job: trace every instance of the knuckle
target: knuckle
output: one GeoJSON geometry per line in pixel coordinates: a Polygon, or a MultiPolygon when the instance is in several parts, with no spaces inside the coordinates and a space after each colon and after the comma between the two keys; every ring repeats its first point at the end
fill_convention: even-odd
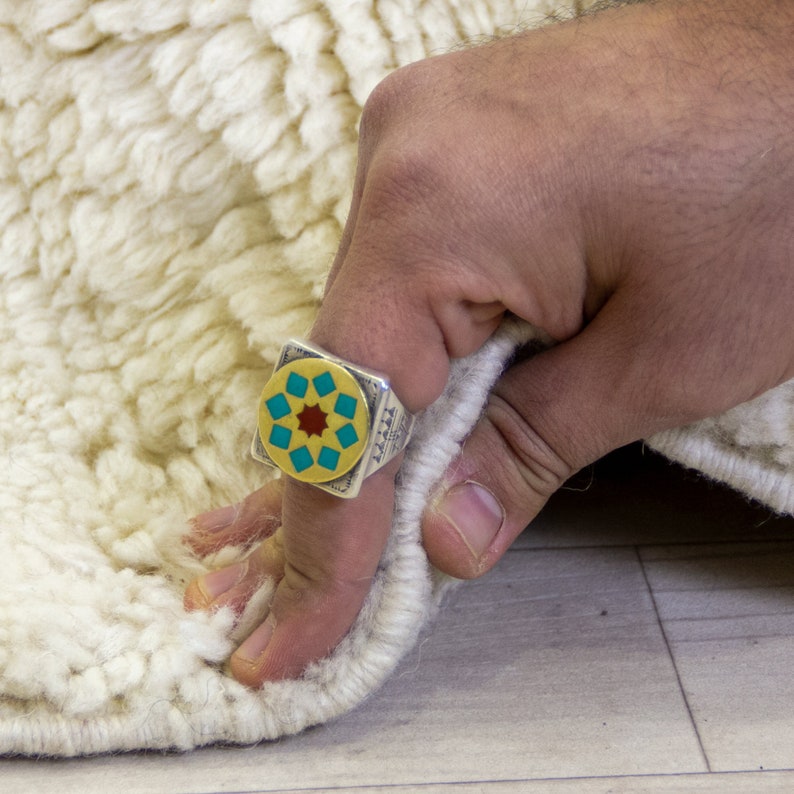
{"type": "Polygon", "coordinates": [[[539,496],[543,502],[576,470],[566,460],[561,457],[539,432],[507,398],[493,393],[489,401],[484,419],[500,440],[501,447],[507,454],[502,456],[509,468],[505,475],[505,486],[514,492],[508,495],[519,506],[529,502],[536,510],[539,496]]]}
{"type": "Polygon", "coordinates": [[[379,84],[368,99],[362,115],[360,131],[360,145],[367,168],[366,180],[367,208],[374,214],[381,215],[388,212],[412,212],[418,203],[425,204],[442,189],[442,167],[445,160],[438,135],[427,129],[433,126],[429,122],[437,110],[421,78],[421,70],[412,65],[398,70],[379,84]]]}
{"type": "Polygon", "coordinates": [[[361,141],[366,144],[378,138],[392,120],[400,118],[411,109],[419,85],[418,74],[421,70],[420,64],[412,64],[393,71],[376,85],[365,102],[362,112],[359,135],[361,141]]]}
{"type": "Polygon", "coordinates": [[[443,174],[441,167],[442,159],[436,142],[417,134],[409,145],[402,145],[398,142],[395,146],[384,147],[383,151],[374,156],[370,164],[367,181],[368,200],[366,208],[372,217],[399,219],[407,215],[415,219],[433,215],[440,210],[438,197],[445,194],[443,174]]]}
{"type": "Polygon", "coordinates": [[[397,72],[391,74],[377,84],[368,97],[363,107],[359,127],[359,139],[361,147],[376,141],[384,127],[394,115],[394,108],[399,99],[399,90],[395,85],[397,72]]]}
{"type": "Polygon", "coordinates": [[[324,602],[330,599],[344,598],[346,593],[354,591],[366,591],[371,581],[371,574],[368,570],[364,575],[360,570],[360,561],[352,554],[317,554],[307,550],[298,554],[293,547],[291,554],[285,555],[283,584],[296,600],[307,602],[324,602]]]}
{"type": "Polygon", "coordinates": [[[286,617],[291,614],[310,615],[323,615],[335,606],[362,602],[371,585],[371,577],[354,579],[337,572],[330,572],[320,567],[299,565],[288,562],[285,566],[284,577],[279,584],[278,595],[278,612],[281,617],[286,617]]]}

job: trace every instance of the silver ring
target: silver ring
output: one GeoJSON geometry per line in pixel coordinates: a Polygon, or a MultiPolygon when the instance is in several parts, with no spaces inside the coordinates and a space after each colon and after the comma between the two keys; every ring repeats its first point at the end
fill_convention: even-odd
{"type": "Polygon", "coordinates": [[[262,391],[258,405],[258,419],[251,450],[256,460],[279,469],[289,476],[343,498],[357,497],[364,480],[391,460],[405,448],[413,429],[414,417],[409,414],[391,389],[388,380],[380,374],[346,361],[306,342],[291,339],[284,345],[272,376],[262,391]]]}

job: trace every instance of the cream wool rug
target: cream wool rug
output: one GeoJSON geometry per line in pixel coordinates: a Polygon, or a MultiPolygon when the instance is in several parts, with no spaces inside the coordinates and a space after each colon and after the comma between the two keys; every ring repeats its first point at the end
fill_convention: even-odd
{"type": "MultiPolygon", "coordinates": [[[[412,643],[448,583],[430,572],[418,541],[419,519],[427,492],[475,421],[490,386],[525,331],[510,325],[475,357],[457,365],[444,398],[423,417],[407,458],[392,537],[367,606],[333,657],[314,666],[303,679],[249,691],[222,674],[222,665],[232,648],[230,614],[185,614],[180,603],[187,580],[242,553],[236,548],[199,562],[180,543],[187,515],[242,498],[268,475],[247,455],[257,396],[285,337],[306,333],[346,215],[354,165],[357,118],[370,89],[391,69],[467,39],[532,21],[550,9],[538,0],[7,0],[0,2],[0,513],[3,555],[0,583],[0,753],[70,755],[139,748],[191,748],[218,741],[251,742],[292,733],[351,709],[380,684],[412,643]]],[[[664,452],[781,510],[794,513],[794,389],[790,383],[725,416],[651,440],[664,452]]]]}

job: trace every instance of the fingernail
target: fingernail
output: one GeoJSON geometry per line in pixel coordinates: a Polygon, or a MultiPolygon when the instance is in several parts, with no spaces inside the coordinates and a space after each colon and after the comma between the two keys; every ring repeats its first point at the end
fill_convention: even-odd
{"type": "Polygon", "coordinates": [[[244,578],[248,568],[248,560],[244,561],[205,575],[200,581],[201,588],[212,601],[232,589],[236,585],[244,578]]]}
{"type": "Polygon", "coordinates": [[[502,506],[490,490],[475,482],[468,481],[453,486],[440,498],[435,509],[448,520],[458,532],[474,557],[479,560],[490,546],[502,526],[505,516],[502,506]]]}
{"type": "Polygon", "coordinates": [[[230,505],[209,511],[194,517],[192,520],[193,525],[199,532],[208,533],[218,532],[228,527],[235,519],[237,512],[237,505],[230,505]]]}
{"type": "Polygon", "coordinates": [[[253,631],[245,641],[240,645],[235,654],[240,660],[252,662],[258,659],[264,651],[269,643],[275,627],[275,623],[269,618],[253,631]]]}

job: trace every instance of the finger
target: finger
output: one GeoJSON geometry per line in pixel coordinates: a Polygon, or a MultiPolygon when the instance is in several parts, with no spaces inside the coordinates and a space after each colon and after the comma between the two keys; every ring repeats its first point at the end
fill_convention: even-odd
{"type": "Polygon", "coordinates": [[[359,499],[344,500],[302,484],[290,482],[285,489],[285,515],[289,515],[290,531],[284,533],[284,574],[275,593],[268,617],[242,644],[230,659],[230,668],[234,676],[244,684],[257,687],[267,680],[296,677],[312,662],[327,656],[353,624],[369,591],[390,529],[396,465],[392,463],[364,482],[359,499]]]}
{"type": "Polygon", "coordinates": [[[633,319],[642,304],[616,295],[584,331],[569,341],[511,368],[494,389],[484,415],[431,498],[423,519],[423,541],[431,562],[442,571],[459,578],[473,578],[490,570],[558,488],[571,474],[617,447],[683,420],[675,409],[665,409],[659,383],[665,379],[656,369],[659,358],[652,349],[656,337],[637,328],[633,319]]]}
{"type": "Polygon", "coordinates": [[[197,516],[190,520],[188,533],[183,540],[198,556],[205,556],[227,546],[246,545],[265,538],[273,534],[281,523],[283,480],[274,479],[258,490],[249,495],[240,503],[219,508],[197,516]]]}
{"type": "Polygon", "coordinates": [[[236,616],[240,616],[253,595],[268,580],[276,584],[283,576],[284,564],[283,546],[280,530],[265,541],[261,543],[243,560],[193,580],[187,587],[184,598],[185,608],[189,610],[207,609],[215,611],[224,607],[230,607],[236,616]]]}

